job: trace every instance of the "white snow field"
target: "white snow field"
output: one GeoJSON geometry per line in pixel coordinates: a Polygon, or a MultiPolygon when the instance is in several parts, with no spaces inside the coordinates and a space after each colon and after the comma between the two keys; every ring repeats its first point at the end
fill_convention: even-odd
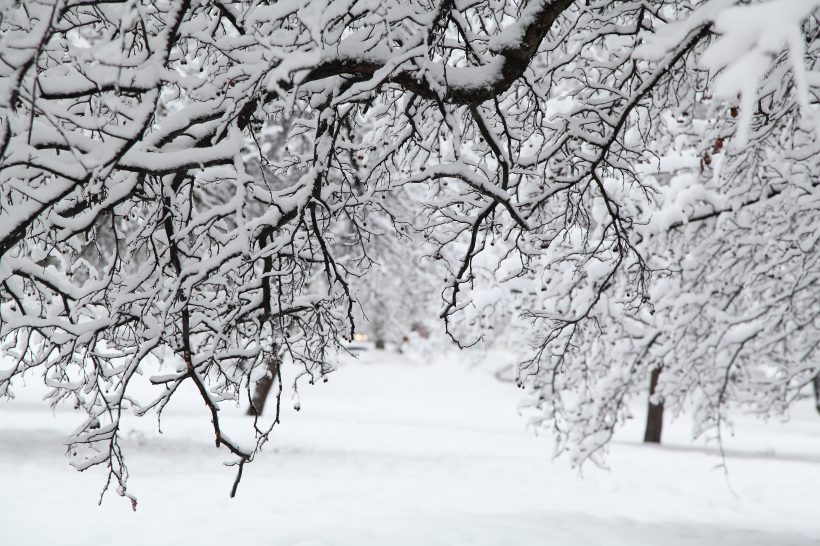
{"type": "MultiPolygon", "coordinates": [[[[193,391],[184,392],[167,409],[158,435],[155,417],[129,419],[130,435],[124,446],[131,474],[129,491],[139,497],[138,509],[109,490],[101,506],[96,505],[105,475],[96,468],[80,474],[67,464],[63,440],[79,422],[79,413],[66,406],[53,412],[40,399],[45,391],[30,377],[29,386],[15,385],[16,401],[0,403],[0,546],[33,545],[250,545],[614,545],[775,545],[782,546],[820,544],[820,416],[806,400],[793,409],[790,421],[765,423],[749,416],[736,419],[736,436],[727,440],[728,481],[715,448],[689,441],[689,424],[684,417],[665,426],[663,447],[641,445],[643,416],[637,403],[635,420],[617,434],[608,459],[610,471],[587,465],[580,474],[563,458],[553,459],[549,435],[536,436],[516,408],[524,393],[492,375],[504,364],[503,355],[490,354],[480,366],[458,361],[423,363],[386,351],[367,351],[356,361],[347,358],[326,384],[300,384],[301,412],[294,411],[289,396],[271,444],[246,470],[236,498],[228,498],[235,471],[220,464],[230,458],[225,449],[215,450],[206,409],[193,391]]],[[[235,441],[247,437],[250,421],[239,409],[222,409],[235,441]]]]}

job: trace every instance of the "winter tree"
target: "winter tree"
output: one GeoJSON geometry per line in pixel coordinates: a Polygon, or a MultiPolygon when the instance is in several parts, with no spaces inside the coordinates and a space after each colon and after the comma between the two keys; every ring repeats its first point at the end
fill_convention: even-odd
{"type": "Polygon", "coordinates": [[[784,411],[817,374],[818,216],[815,203],[818,22],[816,0],[775,0],[735,5],[731,2],[513,0],[198,2],[3,1],[0,16],[0,289],[3,349],[0,394],[11,396],[11,380],[33,369],[51,389],[50,401],[73,403],[88,415],[69,442],[76,468],[104,465],[119,494],[130,497],[119,437],[122,412],[161,412],[183,382],[193,383],[210,411],[216,445],[232,452],[238,473],[256,457],[275,425],[255,420],[256,445],[240,447],[220,428],[219,405],[249,399],[254,382],[274,378],[284,358],[316,381],[332,370],[333,355],[356,333],[357,279],[393,279],[379,261],[426,254],[435,267],[416,273],[442,291],[441,321],[454,342],[467,347],[500,330],[521,346],[520,384],[528,388],[540,418],[576,462],[599,459],[616,425],[628,416],[627,400],[653,386],[652,402],[675,412],[694,402],[697,434],[722,431],[728,406],[742,403],[764,415],[784,411]],[[137,373],[164,387],[155,400],[137,400],[128,390],[137,373]],[[157,361],[181,362],[173,373],[157,373],[157,361]]]}

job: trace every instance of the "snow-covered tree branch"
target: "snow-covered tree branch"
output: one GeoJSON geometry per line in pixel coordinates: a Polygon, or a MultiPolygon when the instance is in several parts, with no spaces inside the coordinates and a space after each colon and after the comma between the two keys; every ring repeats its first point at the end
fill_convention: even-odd
{"type": "Polygon", "coordinates": [[[239,476],[272,432],[256,418],[256,446],[240,447],[219,426],[219,404],[249,398],[252,385],[287,358],[316,380],[332,370],[332,357],[355,332],[356,285],[363,276],[390,285],[379,261],[395,264],[427,254],[433,266],[413,273],[443,290],[440,316],[450,336],[462,347],[502,332],[522,347],[520,382],[530,386],[542,418],[577,461],[598,457],[617,423],[628,415],[627,399],[646,390],[650,372],[662,366],[656,395],[676,412],[695,401],[699,433],[722,428],[728,403],[750,403],[759,412],[782,411],[817,374],[817,211],[815,206],[818,24],[816,1],[782,0],[733,6],[732,2],[518,0],[199,2],[3,1],[0,19],[0,318],[4,352],[12,366],[0,370],[0,394],[9,395],[12,379],[36,368],[51,388],[51,402],[70,401],[88,414],[69,442],[75,467],[107,466],[120,494],[126,495],[127,473],[118,441],[122,411],[161,411],[184,381],[194,383],[212,418],[215,443],[234,454],[239,476]],[[152,402],[129,396],[129,383],[153,361],[182,362],[175,372],[150,377],[165,390],[152,402]]]}

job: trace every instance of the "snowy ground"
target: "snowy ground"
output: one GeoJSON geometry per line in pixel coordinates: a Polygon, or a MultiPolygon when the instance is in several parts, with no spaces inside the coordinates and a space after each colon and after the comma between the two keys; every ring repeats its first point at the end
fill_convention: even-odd
{"type": "MultiPolygon", "coordinates": [[[[130,504],[109,491],[101,507],[96,506],[104,475],[92,470],[80,475],[66,464],[62,442],[80,418],[71,408],[60,408],[53,414],[39,399],[42,389],[17,387],[18,400],[0,404],[0,545],[202,545],[233,543],[252,545],[744,545],[820,545],[820,417],[808,402],[795,408],[790,423],[766,423],[750,418],[739,418],[735,437],[728,440],[728,486],[715,450],[688,441],[689,425],[683,420],[665,426],[663,447],[641,446],[641,415],[618,435],[609,457],[610,471],[587,466],[581,476],[562,459],[551,461],[551,439],[528,432],[516,409],[523,392],[492,375],[503,363],[494,356],[477,367],[460,362],[417,363],[390,352],[369,351],[357,362],[347,362],[324,384],[301,387],[301,412],[287,406],[271,446],[246,470],[236,499],[227,498],[235,472],[219,464],[230,457],[214,447],[205,408],[192,391],[169,407],[163,419],[163,435],[157,434],[153,418],[128,420],[133,431],[125,447],[131,473],[130,491],[139,497],[138,511],[132,512],[130,504]]],[[[237,440],[250,423],[239,411],[223,410],[237,440]]]]}

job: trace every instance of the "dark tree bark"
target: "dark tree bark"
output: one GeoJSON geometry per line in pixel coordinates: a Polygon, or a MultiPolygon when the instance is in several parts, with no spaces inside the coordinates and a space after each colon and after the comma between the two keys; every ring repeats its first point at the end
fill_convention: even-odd
{"type": "Polygon", "coordinates": [[[650,400],[648,404],[648,411],[645,434],[644,442],[649,443],[660,443],[662,430],[664,405],[662,401],[656,405],[651,402],[651,397],[654,395],[662,368],[662,366],[658,366],[651,372],[650,387],[650,400]]]}
{"type": "Polygon", "coordinates": [[[818,412],[820,412],[820,373],[813,378],[814,395],[815,397],[815,404],[818,412]]]}
{"type": "Polygon", "coordinates": [[[270,391],[279,375],[279,360],[275,355],[268,358],[266,367],[269,373],[264,377],[257,381],[251,404],[246,414],[250,416],[262,415],[266,401],[270,391]]]}

